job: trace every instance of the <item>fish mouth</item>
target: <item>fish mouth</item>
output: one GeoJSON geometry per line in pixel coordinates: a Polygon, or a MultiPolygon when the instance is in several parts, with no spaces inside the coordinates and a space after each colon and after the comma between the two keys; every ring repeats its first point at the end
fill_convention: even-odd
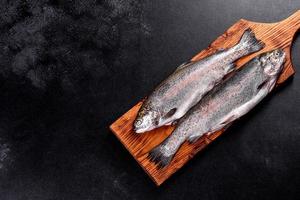
{"type": "Polygon", "coordinates": [[[135,133],[140,133],[138,134],[148,132],[154,130],[152,129],[158,128],[156,126],[142,127],[137,127],[133,126],[133,129],[135,133]]]}
{"type": "Polygon", "coordinates": [[[133,129],[135,133],[143,133],[143,130],[138,128],[136,128],[134,127],[133,129]]]}
{"type": "Polygon", "coordinates": [[[144,128],[140,127],[136,127],[134,126],[133,128],[134,132],[139,134],[147,132],[153,130],[155,127],[144,128]]]}
{"type": "Polygon", "coordinates": [[[135,132],[136,133],[142,133],[150,131],[156,128],[156,126],[154,126],[154,125],[150,123],[146,123],[138,124],[135,122],[133,124],[133,129],[135,132]]]}

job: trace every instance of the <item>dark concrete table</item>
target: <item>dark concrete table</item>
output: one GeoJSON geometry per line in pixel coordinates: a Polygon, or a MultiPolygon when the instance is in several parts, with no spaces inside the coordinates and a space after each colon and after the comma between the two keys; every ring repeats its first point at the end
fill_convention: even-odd
{"type": "MultiPolygon", "coordinates": [[[[102,199],[277,199],[295,199],[299,197],[300,177],[300,79],[298,74],[246,116],[236,123],[228,131],[158,189],[109,130],[108,125],[126,111],[149,92],[181,63],[188,60],[226,30],[231,25],[241,18],[256,21],[275,22],[285,18],[300,8],[300,1],[270,0],[259,1],[237,0],[220,1],[216,0],[188,1],[137,1],[131,0],[89,1],[65,2],[52,0],[52,1],[2,2],[0,8],[0,171],[0,200],[36,200],[65,199],[69,200],[102,199]]],[[[296,72],[300,67],[300,40],[298,36],[294,43],[292,54],[296,72]]]]}

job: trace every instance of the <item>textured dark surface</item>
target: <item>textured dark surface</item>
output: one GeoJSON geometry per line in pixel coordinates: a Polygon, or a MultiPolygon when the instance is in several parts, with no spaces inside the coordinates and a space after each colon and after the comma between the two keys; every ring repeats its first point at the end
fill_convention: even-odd
{"type": "Polygon", "coordinates": [[[296,38],[292,52],[296,75],[249,114],[233,126],[222,136],[158,189],[109,130],[108,125],[126,111],[148,93],[178,65],[187,60],[204,48],[238,19],[243,18],[255,21],[275,22],[285,18],[300,8],[300,1],[288,0],[240,1],[236,0],[178,1],[170,0],[158,1],[113,0],[101,1],[23,1],[0,1],[0,190],[0,200],[20,199],[24,200],[47,199],[182,199],[293,199],[299,198],[300,179],[300,79],[297,72],[300,67],[300,38],[296,38]]]}

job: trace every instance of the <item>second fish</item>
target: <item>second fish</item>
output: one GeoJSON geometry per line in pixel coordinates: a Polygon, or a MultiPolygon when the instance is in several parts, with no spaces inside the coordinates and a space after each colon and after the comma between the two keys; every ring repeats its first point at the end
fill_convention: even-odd
{"type": "Polygon", "coordinates": [[[210,134],[222,129],[226,129],[232,122],[249,112],[254,107],[268,94],[272,91],[282,70],[286,55],[284,51],[280,49],[275,50],[262,54],[254,58],[243,66],[236,74],[220,85],[207,95],[181,119],[179,121],[177,126],[170,136],[158,146],[153,149],[149,154],[150,160],[157,162],[161,168],[168,165],[181,145],[187,140],[192,143],[196,141],[205,134],[210,134]]]}

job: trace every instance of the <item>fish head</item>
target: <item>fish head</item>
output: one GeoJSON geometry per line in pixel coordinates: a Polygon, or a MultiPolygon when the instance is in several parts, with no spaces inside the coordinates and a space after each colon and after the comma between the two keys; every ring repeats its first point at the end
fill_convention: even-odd
{"type": "Polygon", "coordinates": [[[137,116],[134,122],[133,127],[134,131],[137,133],[141,133],[155,129],[159,124],[159,120],[160,116],[158,111],[154,109],[149,105],[145,104],[143,104],[139,111],[137,116]]]}
{"type": "Polygon", "coordinates": [[[268,52],[261,56],[260,60],[264,69],[264,73],[269,76],[277,76],[282,70],[286,55],[284,51],[281,49],[278,49],[268,52]]]}
{"type": "Polygon", "coordinates": [[[266,79],[262,85],[267,85],[268,90],[271,91],[274,86],[276,82],[276,81],[280,74],[283,68],[283,65],[286,59],[286,53],[281,49],[277,49],[263,54],[260,58],[260,61],[262,65],[264,74],[266,79]]]}

